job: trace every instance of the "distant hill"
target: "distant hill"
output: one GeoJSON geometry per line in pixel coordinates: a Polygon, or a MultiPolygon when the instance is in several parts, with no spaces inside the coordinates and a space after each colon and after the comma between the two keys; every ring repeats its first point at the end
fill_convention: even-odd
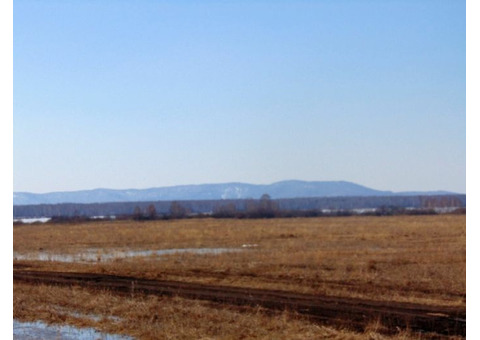
{"type": "Polygon", "coordinates": [[[430,195],[441,195],[454,194],[446,191],[424,192],[403,192],[395,193],[391,191],[380,191],[350,182],[344,181],[311,181],[289,180],[266,185],[260,185],[241,183],[208,184],[196,185],[186,185],[145,189],[128,189],[124,190],[102,189],[62,192],[56,192],[40,194],[25,192],[13,192],[13,205],[53,204],[66,203],[81,203],[132,202],[187,200],[215,200],[259,198],[264,194],[269,194],[271,198],[276,199],[319,197],[350,197],[395,196],[430,195]]]}

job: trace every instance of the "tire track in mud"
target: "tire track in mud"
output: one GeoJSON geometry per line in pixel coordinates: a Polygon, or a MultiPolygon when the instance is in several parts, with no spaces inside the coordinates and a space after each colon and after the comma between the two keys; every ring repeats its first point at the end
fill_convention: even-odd
{"type": "Polygon", "coordinates": [[[401,329],[409,328],[414,331],[432,332],[437,334],[466,336],[466,308],[431,306],[407,303],[364,300],[355,298],[331,297],[272,290],[210,285],[185,282],[154,280],[131,277],[101,274],[87,273],[53,272],[21,270],[16,269],[12,272],[14,281],[31,283],[70,286],[74,285],[91,288],[108,290],[126,294],[148,294],[184,297],[240,306],[260,306],[273,310],[287,310],[304,315],[313,320],[328,324],[339,325],[358,330],[363,330],[370,322],[378,320],[392,332],[401,329]]]}
{"type": "MultiPolygon", "coordinates": [[[[280,283],[280,282],[288,284],[296,283],[300,284],[311,283],[312,288],[314,283],[317,287],[320,283],[332,286],[345,287],[352,287],[359,292],[366,292],[371,291],[372,286],[360,281],[352,281],[348,282],[337,280],[332,280],[317,278],[315,280],[289,277],[285,275],[277,275],[279,276],[264,274],[260,277],[257,274],[249,273],[214,272],[206,270],[194,269],[189,271],[183,271],[182,276],[195,277],[199,275],[221,279],[229,278],[231,279],[247,277],[256,278],[268,283],[280,283]]],[[[465,299],[466,297],[465,293],[451,292],[447,293],[439,289],[435,290],[428,288],[410,287],[388,284],[381,284],[375,283],[375,289],[385,293],[393,290],[405,292],[419,292],[429,294],[441,293],[443,296],[447,295],[453,297],[461,297],[465,299]]],[[[175,272],[164,272],[166,274],[179,275],[175,272]]]]}

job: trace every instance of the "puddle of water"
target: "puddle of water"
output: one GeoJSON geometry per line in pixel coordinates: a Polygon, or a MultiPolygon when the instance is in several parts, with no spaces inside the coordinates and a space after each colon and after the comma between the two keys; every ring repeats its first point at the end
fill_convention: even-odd
{"type": "Polygon", "coordinates": [[[232,248],[183,248],[181,249],[142,250],[138,250],[105,252],[99,249],[89,249],[82,253],[76,254],[54,254],[46,252],[42,252],[27,254],[22,254],[14,252],[13,257],[16,260],[34,260],[45,261],[68,262],[100,262],[111,261],[115,259],[128,258],[142,256],[158,256],[181,253],[206,254],[218,254],[242,251],[242,249],[232,248]]]}
{"type": "Polygon", "coordinates": [[[126,336],[113,334],[103,333],[91,328],[78,328],[66,325],[49,325],[40,321],[32,322],[21,322],[13,319],[13,339],[22,340],[56,339],[67,340],[90,340],[94,339],[111,340],[133,340],[134,338],[126,336]]]}

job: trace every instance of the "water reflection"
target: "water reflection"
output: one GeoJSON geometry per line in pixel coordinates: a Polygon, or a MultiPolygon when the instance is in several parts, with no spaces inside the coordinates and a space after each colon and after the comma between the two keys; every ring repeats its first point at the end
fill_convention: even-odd
{"type": "Polygon", "coordinates": [[[144,256],[159,256],[182,253],[189,253],[202,255],[209,254],[219,254],[231,252],[237,252],[243,250],[236,248],[178,248],[176,249],[146,250],[128,250],[106,251],[99,249],[88,249],[82,253],[70,254],[58,254],[46,252],[42,252],[25,254],[14,252],[13,257],[16,260],[34,260],[45,261],[68,262],[104,262],[116,259],[144,256]]]}
{"type": "Polygon", "coordinates": [[[113,334],[103,333],[91,328],[78,328],[66,325],[49,325],[40,321],[32,322],[21,322],[13,319],[13,339],[21,340],[46,339],[77,340],[89,340],[93,339],[112,340],[133,340],[134,338],[127,336],[113,334]]]}

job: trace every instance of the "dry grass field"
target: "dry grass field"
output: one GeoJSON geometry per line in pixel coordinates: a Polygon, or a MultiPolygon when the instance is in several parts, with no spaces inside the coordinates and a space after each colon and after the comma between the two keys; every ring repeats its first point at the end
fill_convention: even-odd
{"type": "MultiPolygon", "coordinates": [[[[353,217],[246,220],[228,219],[191,219],[143,222],[117,221],[74,224],[21,225],[13,227],[14,254],[19,255],[42,253],[57,254],[76,254],[93,250],[99,254],[97,261],[71,263],[14,259],[14,264],[25,266],[38,270],[104,273],[145,278],[203,283],[214,285],[261,288],[342,297],[354,297],[379,301],[411,302],[439,306],[466,306],[466,215],[436,215],[431,216],[353,217]],[[101,255],[116,250],[156,250],[177,248],[234,248],[240,251],[220,254],[202,254],[184,253],[103,260],[101,255]]],[[[123,322],[117,327],[107,320],[97,327],[126,333],[142,338],[191,338],[192,334],[198,334],[198,338],[295,338],[345,338],[358,339],[382,337],[374,330],[382,326],[374,325],[361,334],[315,325],[295,316],[269,314],[259,309],[242,310],[218,306],[211,303],[175,298],[116,297],[106,292],[95,293],[80,289],[14,284],[14,316],[20,319],[31,320],[37,318],[49,321],[66,322],[53,306],[61,306],[87,314],[92,313],[103,314],[116,308],[123,322]],[[77,303],[56,301],[70,294],[85,295],[77,303]],[[97,300],[104,310],[90,310],[87,301],[97,300]],[[129,325],[135,319],[143,320],[138,324],[129,325]],[[151,309],[157,310],[156,314],[149,313],[151,309]],[[141,322],[143,329],[136,331],[141,322]],[[146,315],[154,315],[153,321],[146,315]]],[[[418,334],[402,332],[394,336],[398,338],[419,338],[418,334]]]]}
{"type": "Polygon", "coordinates": [[[168,298],[152,296],[133,298],[115,295],[105,292],[93,292],[76,287],[69,288],[35,285],[15,284],[14,289],[14,318],[26,321],[42,320],[49,323],[66,323],[80,327],[91,327],[107,333],[128,335],[140,339],[286,339],[344,339],[357,340],[370,339],[383,340],[421,339],[420,335],[403,330],[394,335],[383,335],[379,333],[382,326],[374,321],[361,333],[349,331],[348,329],[321,325],[310,322],[296,315],[286,312],[271,313],[261,308],[236,308],[203,301],[184,299],[178,297],[168,298]]]}

